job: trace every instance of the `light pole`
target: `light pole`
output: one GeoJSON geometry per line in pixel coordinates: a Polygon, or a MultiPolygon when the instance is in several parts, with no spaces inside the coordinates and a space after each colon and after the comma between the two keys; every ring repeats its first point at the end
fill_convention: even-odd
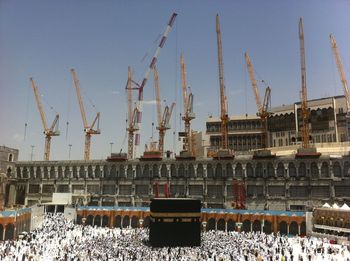
{"type": "Polygon", "coordinates": [[[112,148],[114,143],[112,142],[110,142],[110,152],[112,155],[112,148]]]}
{"type": "Polygon", "coordinates": [[[71,154],[71,150],[72,144],[68,144],[69,148],[69,152],[68,157],[69,155],[69,159],[70,161],[71,154]]]}
{"type": "Polygon", "coordinates": [[[33,160],[33,155],[34,147],[36,146],[32,145],[31,146],[31,151],[30,158],[32,162],[33,160]]]}

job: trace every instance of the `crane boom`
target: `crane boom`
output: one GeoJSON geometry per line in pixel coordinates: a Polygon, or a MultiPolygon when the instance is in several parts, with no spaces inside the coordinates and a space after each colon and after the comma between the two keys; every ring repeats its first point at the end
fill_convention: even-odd
{"type": "Polygon", "coordinates": [[[88,124],[87,121],[84,107],[80,89],[80,84],[75,71],[74,69],[71,69],[71,73],[73,78],[74,84],[76,91],[79,105],[83,122],[85,135],[84,152],[84,160],[89,160],[90,158],[91,137],[91,135],[97,134],[101,133],[99,128],[99,124],[100,114],[98,111],[91,125],[88,124]],[[95,130],[94,127],[97,121],[97,127],[95,130]]]}
{"type": "Polygon", "coordinates": [[[44,130],[45,138],[44,156],[44,160],[48,161],[50,158],[51,136],[59,136],[59,132],[57,128],[58,126],[59,118],[59,114],[56,114],[56,115],[52,124],[50,128],[48,128],[46,117],[41,101],[38,89],[34,82],[33,78],[30,78],[31,83],[32,87],[35,97],[37,105],[41,118],[44,130]]]}
{"type": "Polygon", "coordinates": [[[184,57],[182,53],[180,58],[181,72],[181,77],[182,85],[183,101],[184,113],[186,113],[188,109],[188,104],[187,87],[186,69],[185,61],[184,63],[184,57]]]}
{"type": "Polygon", "coordinates": [[[335,37],[331,34],[330,36],[330,40],[333,52],[336,62],[337,66],[340,76],[343,87],[344,94],[346,99],[347,109],[347,115],[350,116],[350,95],[347,81],[346,76],[342,63],[341,58],[337,45],[335,37]]]}
{"type": "Polygon", "coordinates": [[[263,107],[262,106],[259,91],[257,85],[257,84],[254,73],[254,69],[249,56],[247,52],[245,54],[245,59],[247,64],[249,75],[252,85],[258,111],[259,114],[263,113],[262,112],[263,107]]]}
{"type": "Polygon", "coordinates": [[[33,78],[30,78],[31,83],[33,91],[35,96],[37,107],[39,111],[41,118],[42,123],[43,125],[44,131],[48,130],[48,127],[45,114],[41,101],[37,86],[35,84],[33,78]]]}
{"type": "Polygon", "coordinates": [[[305,53],[304,40],[304,35],[302,18],[300,18],[299,25],[299,32],[300,50],[301,72],[301,105],[302,121],[303,125],[302,130],[302,147],[305,148],[309,148],[309,113],[307,101],[307,97],[306,76],[305,53]]]}
{"type": "Polygon", "coordinates": [[[138,100],[136,105],[137,109],[137,122],[139,125],[139,129],[137,133],[136,134],[136,140],[135,145],[139,147],[140,141],[140,133],[142,114],[142,112],[143,90],[149,78],[150,72],[154,67],[156,63],[161,49],[164,45],[166,41],[168,35],[171,29],[177,15],[178,14],[174,13],[171,16],[166,28],[164,32],[162,37],[149,66],[145,74],[145,76],[140,85],[138,84],[137,83],[138,89],[138,100]]]}
{"type": "Polygon", "coordinates": [[[221,34],[220,27],[219,16],[217,13],[216,18],[216,31],[217,35],[218,57],[219,77],[220,93],[220,97],[221,119],[221,125],[222,143],[221,145],[222,149],[228,149],[228,120],[229,122],[227,103],[227,98],[225,94],[224,73],[223,61],[222,52],[222,47],[221,34]]]}
{"type": "Polygon", "coordinates": [[[158,125],[161,125],[162,120],[161,115],[161,108],[160,91],[159,80],[158,76],[158,72],[156,67],[155,65],[153,69],[154,73],[154,82],[156,97],[157,116],[158,121],[158,125]]]}

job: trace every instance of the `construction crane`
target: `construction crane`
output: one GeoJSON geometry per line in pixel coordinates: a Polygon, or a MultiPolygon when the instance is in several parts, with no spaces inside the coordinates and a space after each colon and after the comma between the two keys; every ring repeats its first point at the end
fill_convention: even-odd
{"type": "Polygon", "coordinates": [[[158,148],[161,156],[163,156],[164,148],[164,140],[166,131],[171,128],[170,124],[170,120],[175,103],[172,103],[171,107],[166,106],[164,109],[163,116],[161,114],[161,108],[160,91],[160,87],[159,83],[158,72],[156,66],[153,67],[154,75],[154,83],[156,95],[157,114],[158,124],[159,125],[155,128],[159,131],[159,137],[158,148]]]}
{"type": "MultiPolygon", "coordinates": [[[[344,94],[346,99],[347,109],[346,118],[347,124],[347,128],[349,128],[350,118],[350,95],[347,81],[344,69],[343,68],[343,67],[340,55],[337,45],[336,41],[333,35],[331,33],[330,38],[330,40],[333,52],[336,62],[337,66],[340,76],[343,87],[344,94]]],[[[349,138],[349,132],[348,134],[348,140],[349,138]]]]}
{"type": "Polygon", "coordinates": [[[144,78],[140,84],[134,83],[137,85],[138,91],[138,99],[136,104],[137,112],[137,122],[139,126],[139,128],[136,133],[135,142],[136,149],[137,149],[140,143],[140,135],[141,127],[142,111],[143,91],[149,78],[150,72],[154,67],[156,63],[161,49],[164,45],[166,41],[168,35],[171,29],[177,15],[176,13],[173,13],[169,21],[161,39],[149,66],[146,71],[144,78]]]}
{"type": "Polygon", "coordinates": [[[190,156],[195,156],[195,152],[193,149],[192,143],[191,122],[195,117],[195,115],[193,111],[193,95],[190,91],[189,95],[187,92],[188,87],[187,84],[186,71],[186,67],[183,54],[182,53],[180,58],[181,72],[182,87],[183,101],[183,109],[184,113],[182,117],[182,119],[184,122],[185,129],[184,150],[188,152],[190,156]]]}
{"type": "Polygon", "coordinates": [[[99,127],[100,114],[98,111],[91,125],[89,125],[87,121],[83,103],[83,101],[80,90],[80,84],[75,71],[74,69],[71,69],[71,73],[73,78],[74,84],[76,91],[80,109],[81,114],[83,122],[85,135],[84,154],[84,160],[89,160],[90,158],[91,134],[92,135],[99,134],[101,133],[99,127]],[[98,128],[94,129],[96,123],[97,123],[97,127],[98,128]]]}
{"type": "Polygon", "coordinates": [[[229,123],[228,111],[227,98],[225,94],[224,73],[223,61],[222,52],[222,47],[221,34],[220,27],[219,16],[217,13],[216,18],[216,31],[217,35],[218,57],[218,68],[219,74],[220,96],[220,108],[221,130],[221,143],[220,150],[219,149],[218,154],[220,151],[224,152],[224,151],[229,152],[228,145],[228,121],[229,123]]]}
{"type": "Polygon", "coordinates": [[[127,85],[128,107],[128,129],[127,127],[128,135],[128,153],[127,158],[129,159],[133,159],[134,157],[134,132],[138,130],[139,129],[137,123],[137,108],[133,108],[132,91],[133,90],[132,85],[133,81],[132,80],[132,74],[130,66],[128,68],[128,81],[127,85]]]}
{"type": "Polygon", "coordinates": [[[247,65],[248,70],[250,79],[252,84],[253,91],[255,96],[256,103],[258,111],[257,115],[261,118],[262,130],[262,147],[265,148],[268,146],[267,125],[267,119],[269,115],[268,108],[270,101],[270,96],[271,90],[269,86],[266,87],[265,91],[264,100],[262,104],[256,80],[255,78],[253,65],[247,52],[245,54],[245,58],[247,65]]]}
{"type": "Polygon", "coordinates": [[[58,131],[59,115],[57,113],[52,124],[50,128],[48,128],[48,127],[44,110],[41,101],[38,89],[34,82],[33,78],[30,78],[31,84],[35,97],[37,105],[41,118],[44,130],[45,138],[44,158],[45,162],[50,160],[50,155],[51,137],[54,136],[59,136],[60,132],[58,131]]]}
{"type": "Polygon", "coordinates": [[[299,32],[300,50],[301,72],[301,104],[302,126],[302,148],[306,149],[310,147],[309,140],[309,112],[307,100],[306,74],[305,56],[304,37],[303,25],[302,18],[300,18],[299,25],[299,32]]]}

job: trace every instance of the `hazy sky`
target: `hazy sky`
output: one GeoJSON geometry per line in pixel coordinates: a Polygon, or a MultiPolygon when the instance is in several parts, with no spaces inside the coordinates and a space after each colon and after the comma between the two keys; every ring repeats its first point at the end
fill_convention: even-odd
{"type": "MultiPolygon", "coordinates": [[[[82,159],[84,139],[83,126],[76,95],[69,70],[75,68],[81,85],[87,117],[90,124],[97,111],[101,111],[100,134],[92,137],[91,159],[103,159],[110,153],[110,142],[114,142],[112,151],[126,150],[125,123],[127,109],[125,88],[128,64],[132,67],[135,81],[141,81],[172,12],[178,13],[175,24],[159,57],[157,65],[159,73],[162,100],[169,104],[173,101],[177,103],[172,122],[173,129],[167,133],[165,149],[171,149],[179,145],[173,131],[180,132],[180,114],[182,107],[180,68],[180,54],[184,53],[187,70],[187,81],[194,95],[194,109],[197,117],[193,122],[193,129],[205,131],[205,119],[210,115],[217,116],[219,109],[215,20],[216,13],[220,15],[226,90],[229,106],[229,114],[255,114],[256,106],[244,59],[244,52],[248,50],[259,81],[264,80],[272,87],[272,106],[291,103],[299,100],[300,81],[300,63],[298,29],[298,21],[301,16],[304,23],[308,94],[310,99],[343,94],[338,74],[329,43],[329,33],[335,34],[347,75],[349,75],[350,45],[350,2],[345,0],[283,1],[279,0],[223,1],[120,1],[64,0],[56,1],[34,0],[0,0],[0,144],[20,149],[20,160],[28,160],[34,144],[34,160],[43,159],[44,141],[43,129],[29,80],[32,76],[40,90],[49,126],[53,121],[56,110],[60,115],[60,126],[61,136],[52,138],[51,159],[68,159],[68,144],[72,144],[71,159],[82,159]],[[24,141],[24,123],[28,124],[26,136],[24,141]],[[66,136],[66,122],[70,123],[66,136]]],[[[152,122],[156,121],[155,107],[150,101],[155,99],[152,73],[143,95],[148,103],[144,105],[141,150],[152,135],[152,122]]],[[[263,96],[264,85],[260,84],[260,91],[263,96]]],[[[154,140],[159,137],[154,130],[154,140]]]]}

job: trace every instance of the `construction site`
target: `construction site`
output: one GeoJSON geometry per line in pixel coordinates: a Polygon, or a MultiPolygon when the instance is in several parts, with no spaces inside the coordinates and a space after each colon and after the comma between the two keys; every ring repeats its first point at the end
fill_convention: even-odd
{"type": "Polygon", "coordinates": [[[165,137],[171,130],[171,119],[175,102],[163,107],[156,63],[178,14],[172,13],[141,83],[134,81],[131,67],[129,66],[125,88],[127,95],[127,151],[114,153],[102,160],[91,159],[90,152],[94,135],[103,135],[99,125],[101,115],[98,111],[90,124],[87,119],[79,81],[76,70],[70,69],[83,124],[84,143],[83,160],[50,160],[51,140],[60,135],[58,128],[59,114],[56,115],[51,125],[48,124],[38,88],[31,77],[30,81],[42,123],[45,142],[43,159],[34,161],[17,161],[18,151],[5,147],[1,152],[3,160],[2,171],[7,173],[6,187],[1,198],[5,206],[21,205],[30,206],[52,202],[53,193],[70,193],[74,206],[147,207],[152,197],[187,197],[200,199],[204,208],[294,211],[308,211],[327,202],[350,203],[350,96],[345,72],[335,38],[330,34],[330,44],[341,80],[344,95],[308,100],[304,39],[303,20],[299,21],[300,66],[300,100],[290,104],[272,107],[270,102],[273,87],[265,86],[264,96],[260,95],[252,60],[247,51],[244,55],[252,90],[256,103],[256,115],[229,115],[228,102],[225,89],[223,53],[219,15],[216,16],[216,33],[220,113],[217,117],[210,116],[205,121],[205,130],[194,130],[191,124],[196,117],[194,103],[195,95],[188,86],[187,79],[191,74],[187,72],[184,54],[179,57],[181,78],[182,96],[181,117],[184,128],[176,134],[182,145],[179,153],[165,149],[165,137]],[[140,147],[144,91],[152,88],[146,84],[153,73],[154,91],[156,95],[156,127],[158,139],[146,144],[139,157],[136,152],[140,147]]]}

